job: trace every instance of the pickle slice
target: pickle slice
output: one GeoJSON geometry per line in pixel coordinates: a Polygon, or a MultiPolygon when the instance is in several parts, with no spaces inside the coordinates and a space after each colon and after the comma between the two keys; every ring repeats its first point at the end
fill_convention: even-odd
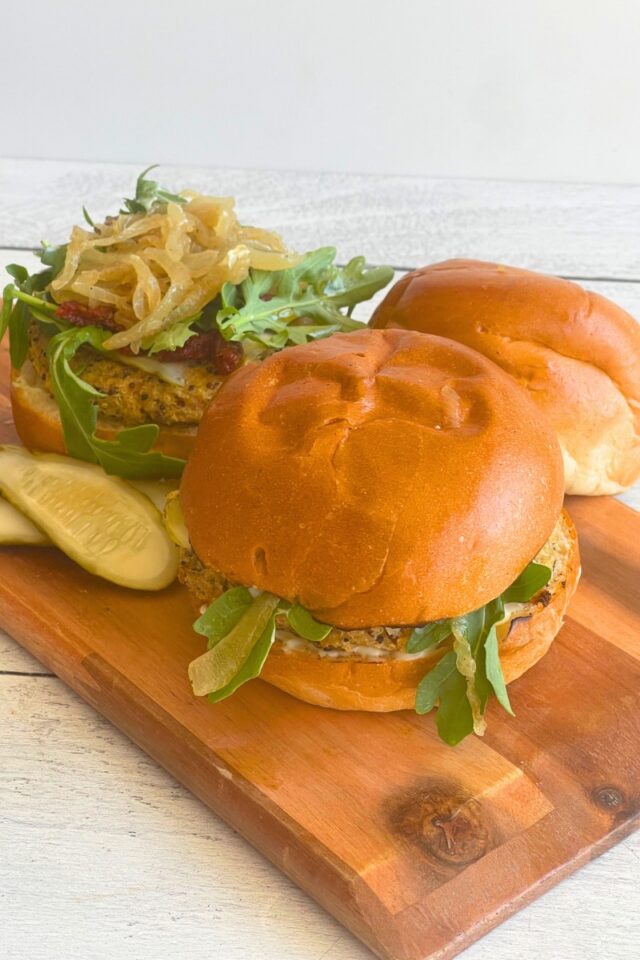
{"type": "Polygon", "coordinates": [[[134,487],[150,499],[156,508],[162,513],[165,507],[167,497],[176,490],[178,485],[177,481],[167,480],[136,480],[128,479],[126,482],[134,487]]]}
{"type": "Polygon", "coordinates": [[[163,517],[166,529],[173,542],[178,546],[188,550],[190,547],[190,541],[189,534],[184,519],[179,499],[179,491],[176,490],[167,496],[163,512],[163,517]]]}
{"type": "Polygon", "coordinates": [[[120,585],[139,590],[160,590],[173,581],[177,568],[177,552],[164,528],[160,514],[148,498],[119,478],[106,475],[100,467],[54,454],[32,454],[20,447],[0,446],[0,492],[35,524],[61,550],[89,572],[120,585]]]}
{"type": "Polygon", "coordinates": [[[50,545],[48,538],[26,517],[10,503],[4,499],[0,498],[0,545],[26,545],[43,546],[50,545]]]}

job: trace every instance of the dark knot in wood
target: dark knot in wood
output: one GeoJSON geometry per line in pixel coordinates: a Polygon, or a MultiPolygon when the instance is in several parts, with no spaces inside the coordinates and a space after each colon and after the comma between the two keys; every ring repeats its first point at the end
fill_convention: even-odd
{"type": "Polygon", "coordinates": [[[460,867],[465,866],[481,858],[491,847],[491,832],[487,823],[480,803],[453,785],[436,784],[403,799],[396,809],[393,818],[395,829],[406,839],[413,841],[426,855],[442,864],[460,867]]]}
{"type": "Polygon", "coordinates": [[[609,811],[614,811],[623,806],[625,799],[623,792],[617,787],[610,785],[606,785],[594,789],[592,793],[592,798],[595,803],[603,809],[609,811]]]}

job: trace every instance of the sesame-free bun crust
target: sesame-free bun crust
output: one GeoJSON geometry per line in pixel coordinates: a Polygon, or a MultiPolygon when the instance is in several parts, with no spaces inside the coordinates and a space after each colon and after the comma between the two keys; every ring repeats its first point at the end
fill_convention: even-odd
{"type": "Polygon", "coordinates": [[[640,325],[625,311],[607,299],[566,280],[508,266],[463,259],[434,264],[415,271],[400,279],[375,311],[371,323],[376,328],[399,327],[450,337],[476,349],[499,364],[527,389],[556,432],[564,456],[566,492],[573,494],[613,494],[626,488],[640,477],[640,325]]]}
{"type": "MultiPolygon", "coordinates": [[[[25,446],[30,450],[67,454],[57,403],[38,382],[28,361],[20,371],[12,370],[10,394],[14,421],[17,433],[25,446]]],[[[185,426],[162,425],[154,449],[162,452],[168,456],[186,459],[192,450],[197,427],[185,426]]],[[[99,417],[96,434],[100,437],[109,440],[114,438],[123,425],[99,417]]]]}
{"type": "Polygon", "coordinates": [[[282,351],[258,365],[247,365],[229,378],[205,414],[181,484],[181,503],[193,547],[203,564],[222,573],[229,581],[254,586],[304,605],[321,621],[345,628],[414,624],[468,612],[503,592],[547,540],[560,514],[563,492],[562,461],[556,438],[525,391],[491,361],[461,344],[409,331],[365,329],[282,351]]]}
{"type": "MultiPolygon", "coordinates": [[[[446,645],[419,659],[388,659],[380,661],[347,659],[338,660],[319,656],[309,651],[289,651],[277,641],[263,666],[261,678],[300,699],[321,706],[344,710],[390,711],[414,708],[417,685],[450,647],[446,645]]],[[[544,600],[525,605],[514,620],[498,627],[500,658],[506,682],[514,681],[544,656],[561,627],[567,606],[576,588],[580,568],[578,544],[575,527],[564,510],[554,534],[556,538],[556,559],[551,580],[544,592],[544,600]]]]}

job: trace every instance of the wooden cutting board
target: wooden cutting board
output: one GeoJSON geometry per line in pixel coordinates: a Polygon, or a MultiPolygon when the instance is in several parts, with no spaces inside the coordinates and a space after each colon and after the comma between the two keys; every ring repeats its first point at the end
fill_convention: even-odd
{"type": "MultiPolygon", "coordinates": [[[[158,595],[136,594],[91,577],[53,549],[0,548],[0,625],[189,788],[382,957],[404,960],[451,957],[528,901],[633,830],[640,805],[640,516],[612,499],[573,498],[568,505],[580,533],[584,575],[566,623],[547,657],[509,690],[517,719],[511,719],[492,705],[485,739],[469,739],[453,750],[437,740],[432,719],[407,713],[391,715],[343,714],[306,705],[257,680],[243,687],[232,699],[214,706],[191,697],[186,664],[201,651],[201,640],[191,632],[192,612],[186,593],[177,585],[158,595]]],[[[15,440],[6,393],[7,355],[0,356],[0,440],[15,440]]]]}

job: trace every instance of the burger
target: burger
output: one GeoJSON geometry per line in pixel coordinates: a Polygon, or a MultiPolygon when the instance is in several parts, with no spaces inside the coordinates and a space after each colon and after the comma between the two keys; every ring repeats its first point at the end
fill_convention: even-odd
{"type": "Polygon", "coordinates": [[[480,351],[507,371],[527,390],[556,433],[563,454],[566,492],[573,494],[616,494],[640,479],[640,325],[629,314],[608,299],[566,280],[504,265],[470,260],[450,260],[411,272],[397,282],[374,313],[371,323],[376,328],[398,327],[449,337],[480,351]]]}
{"type": "Polygon", "coordinates": [[[39,255],[45,269],[31,276],[22,265],[9,266],[12,282],[5,287],[0,339],[8,326],[13,370],[11,396],[15,424],[22,441],[31,449],[64,453],[102,465],[106,471],[131,478],[180,475],[204,410],[228,375],[250,359],[259,360],[279,349],[361,326],[350,316],[354,306],[387,284],[394,272],[388,267],[365,268],[364,259],[358,256],[341,268],[335,264],[336,249],[326,246],[302,256],[290,252],[276,233],[239,223],[232,198],[206,196],[189,191],[174,195],[149,178],[147,169],[138,179],[134,198],[126,199],[119,213],[96,223],[85,210],[86,227],[74,226],[68,243],[57,247],[45,246],[39,255]]]}
{"type": "Polygon", "coordinates": [[[201,612],[194,629],[209,645],[188,669],[195,694],[219,701],[256,676],[309,703],[340,710],[392,711],[412,708],[423,714],[438,705],[437,724],[442,739],[455,744],[470,732],[483,733],[487,705],[492,695],[510,711],[507,686],[544,655],[557,633],[577,581],[579,564],[575,527],[563,509],[562,457],[553,432],[527,393],[497,365],[465,345],[414,331],[365,329],[294,347],[236,371],[223,386],[204,416],[174,504],[174,523],[181,512],[184,524],[179,575],[201,612]]]}

